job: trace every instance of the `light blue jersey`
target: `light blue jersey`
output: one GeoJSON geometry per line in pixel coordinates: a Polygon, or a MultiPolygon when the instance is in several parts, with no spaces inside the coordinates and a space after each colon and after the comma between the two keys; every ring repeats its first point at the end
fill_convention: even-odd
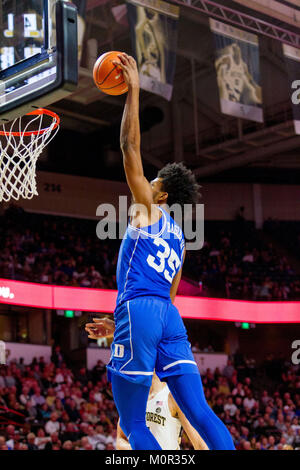
{"type": "Polygon", "coordinates": [[[184,236],[181,229],[167,212],[158,207],[162,214],[162,216],[157,223],[140,229],[129,224],[120,248],[117,269],[117,278],[118,292],[117,305],[140,296],[152,296],[170,300],[170,287],[175,276],[181,268],[185,245],[184,236]]]}

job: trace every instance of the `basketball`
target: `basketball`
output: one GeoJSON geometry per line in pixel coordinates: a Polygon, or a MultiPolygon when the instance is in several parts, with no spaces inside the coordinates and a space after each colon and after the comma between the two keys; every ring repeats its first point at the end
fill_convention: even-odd
{"type": "Polygon", "coordinates": [[[122,69],[117,66],[113,64],[113,61],[119,61],[118,55],[121,52],[115,51],[111,51],[101,55],[97,60],[94,67],[93,74],[94,81],[97,87],[103,92],[110,95],[121,95],[127,92],[128,88],[124,80],[122,69]]]}

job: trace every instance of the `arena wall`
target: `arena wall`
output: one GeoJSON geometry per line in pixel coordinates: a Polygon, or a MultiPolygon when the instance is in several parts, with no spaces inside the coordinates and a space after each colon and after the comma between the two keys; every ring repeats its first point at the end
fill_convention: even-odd
{"type": "MultiPolygon", "coordinates": [[[[216,367],[219,367],[221,371],[226,366],[228,358],[227,354],[219,354],[209,353],[211,354],[194,353],[194,357],[199,369],[203,373],[209,368],[214,371],[216,367]]],[[[110,349],[96,348],[87,348],[86,353],[86,361],[88,369],[92,369],[96,364],[99,359],[106,364],[109,362],[111,351],[110,353],[110,349]]]]}
{"type": "Polygon", "coordinates": [[[26,365],[31,363],[34,357],[38,359],[43,356],[46,362],[50,362],[51,354],[51,346],[38,345],[32,344],[18,343],[8,342],[4,344],[6,347],[7,363],[9,363],[13,360],[19,361],[20,358],[24,358],[24,364],[26,365]]]}
{"type": "MultiPolygon", "coordinates": [[[[240,206],[245,206],[245,216],[247,220],[256,221],[258,228],[262,221],[272,217],[281,220],[300,220],[300,185],[214,183],[204,183],[201,190],[202,197],[201,202],[205,207],[205,220],[233,220],[240,206]]],[[[111,204],[116,207],[118,216],[118,195],[128,196],[128,203],[130,203],[130,196],[126,183],[45,172],[38,172],[38,188],[39,196],[29,200],[21,200],[16,204],[31,212],[35,212],[93,219],[100,219],[96,215],[97,207],[102,203],[111,204]]],[[[9,204],[3,204],[2,210],[6,208],[9,204]]]]}

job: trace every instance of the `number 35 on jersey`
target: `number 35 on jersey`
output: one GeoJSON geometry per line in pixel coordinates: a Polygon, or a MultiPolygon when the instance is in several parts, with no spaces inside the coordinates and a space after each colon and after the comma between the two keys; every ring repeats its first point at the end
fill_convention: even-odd
{"type": "Polygon", "coordinates": [[[173,248],[171,249],[167,241],[161,238],[155,238],[153,242],[159,249],[156,254],[156,256],[148,255],[147,259],[147,263],[150,267],[154,269],[159,273],[163,273],[166,280],[172,283],[174,277],[181,265],[181,261],[177,254],[173,248]]]}

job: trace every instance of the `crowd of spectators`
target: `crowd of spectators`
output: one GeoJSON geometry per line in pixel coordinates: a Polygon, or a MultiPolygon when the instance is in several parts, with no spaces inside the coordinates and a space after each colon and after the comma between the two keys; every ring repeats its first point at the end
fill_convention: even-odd
{"type": "MultiPolygon", "coordinates": [[[[12,362],[0,370],[0,450],[114,450],[116,441],[116,429],[118,417],[114,404],[110,385],[107,381],[104,363],[99,361],[91,371],[84,368],[73,370],[65,363],[59,347],[56,347],[50,363],[45,363],[44,358],[34,359],[30,365],[25,365],[23,360],[12,362]]],[[[271,450],[300,449],[300,368],[288,366],[282,359],[267,358],[263,367],[266,374],[265,380],[271,380],[269,388],[259,386],[260,381],[248,375],[248,370],[241,369],[237,353],[233,363],[230,359],[222,371],[208,369],[202,376],[203,386],[208,403],[229,429],[238,450],[271,450]],[[272,375],[269,367],[272,362],[276,363],[276,376],[272,375]]],[[[183,433],[181,449],[189,449],[191,445],[183,433]]]]}
{"type": "Polygon", "coordinates": [[[0,223],[0,243],[2,248],[0,256],[0,276],[25,281],[79,287],[106,288],[116,288],[115,273],[119,244],[118,240],[101,241],[96,236],[96,223],[88,220],[71,219],[60,217],[27,214],[20,209],[13,208],[7,211],[0,223]]]}
{"type": "MultiPolygon", "coordinates": [[[[17,280],[79,287],[116,288],[116,266],[120,240],[99,240],[96,235],[96,221],[91,221],[25,213],[22,209],[11,208],[0,219],[0,242],[2,249],[0,255],[0,276],[17,280]]],[[[300,298],[300,278],[285,256],[279,255],[272,243],[265,243],[249,221],[246,226],[240,222],[207,222],[205,226],[205,241],[202,250],[188,252],[183,273],[184,277],[200,285],[202,294],[220,297],[255,300],[290,300],[300,298]]]]}
{"type": "Polygon", "coordinates": [[[247,223],[246,228],[230,222],[225,230],[226,222],[206,223],[206,237],[203,248],[187,257],[185,269],[188,274],[205,288],[210,290],[210,294],[227,298],[251,300],[291,300],[300,298],[300,276],[298,276],[285,255],[280,255],[271,242],[266,242],[260,234],[251,223],[247,223]]]}
{"type": "MultiPolygon", "coordinates": [[[[273,382],[272,390],[257,386],[259,380],[245,376],[243,369],[241,378],[238,367],[237,369],[230,360],[222,373],[218,369],[214,372],[208,371],[202,379],[208,403],[229,429],[235,445],[238,450],[290,450],[295,449],[300,450],[300,370],[289,366],[283,362],[284,367],[277,369],[278,377],[277,382],[273,382]]],[[[263,368],[268,372],[267,366],[274,361],[278,365],[278,360],[268,358],[263,368]]],[[[254,370],[255,375],[258,370],[254,370]]]]}
{"type": "Polygon", "coordinates": [[[29,365],[24,365],[23,361],[17,363],[12,361],[8,367],[3,366],[0,372],[0,414],[1,418],[0,433],[0,450],[115,450],[116,430],[118,417],[112,397],[111,388],[107,383],[105,367],[100,361],[91,372],[84,367],[74,372],[67,366],[57,348],[56,354],[51,363],[45,363],[44,358],[36,359],[29,365]]]}
{"type": "Polygon", "coordinates": [[[300,221],[280,221],[272,219],[267,219],[264,223],[264,230],[269,233],[274,237],[281,243],[285,245],[294,255],[300,259],[300,221]]]}

